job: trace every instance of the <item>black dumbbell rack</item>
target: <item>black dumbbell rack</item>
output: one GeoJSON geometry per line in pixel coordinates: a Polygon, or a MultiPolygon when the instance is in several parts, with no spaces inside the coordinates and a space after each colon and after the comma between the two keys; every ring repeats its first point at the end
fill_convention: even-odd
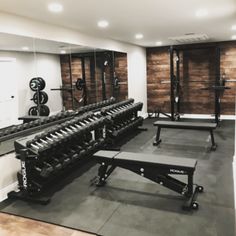
{"type": "Polygon", "coordinates": [[[106,134],[105,130],[107,125],[111,122],[110,117],[103,117],[90,112],[78,117],[76,117],[60,125],[56,126],[47,132],[41,132],[15,141],[16,156],[21,162],[21,170],[18,174],[19,192],[12,192],[8,194],[8,198],[20,199],[45,204],[49,202],[50,198],[45,198],[44,194],[49,187],[54,183],[59,181],[60,177],[70,174],[72,169],[78,168],[81,163],[89,159],[90,156],[98,150],[103,147],[106,141],[106,134]]]}
{"type": "MultiPolygon", "coordinates": [[[[0,143],[6,141],[8,142],[6,151],[4,149],[4,153],[6,153],[10,152],[14,150],[14,141],[18,139],[21,136],[29,135],[34,133],[40,130],[62,123],[82,114],[87,113],[85,112],[91,111],[95,112],[100,110],[103,107],[105,107],[115,103],[115,99],[114,98],[110,98],[110,99],[99,102],[82,107],[76,111],[64,111],[54,115],[47,117],[42,117],[36,120],[31,121],[26,123],[14,126],[4,130],[5,131],[0,132],[0,143]],[[9,142],[11,143],[9,146],[9,142]]],[[[1,156],[3,154],[1,153],[0,153],[1,156]]]]}
{"type": "Polygon", "coordinates": [[[133,131],[138,129],[141,130],[147,130],[145,129],[141,129],[140,126],[142,126],[143,122],[143,117],[139,116],[138,115],[138,111],[142,111],[143,103],[134,103],[134,99],[128,99],[128,100],[120,102],[102,109],[101,110],[101,114],[105,116],[110,115],[113,122],[113,123],[107,126],[107,133],[108,143],[113,145],[117,145],[123,136],[127,134],[133,133],[133,131]]]}

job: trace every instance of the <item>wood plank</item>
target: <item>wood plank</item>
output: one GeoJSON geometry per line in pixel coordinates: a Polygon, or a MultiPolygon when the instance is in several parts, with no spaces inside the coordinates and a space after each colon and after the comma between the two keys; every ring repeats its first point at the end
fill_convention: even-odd
{"type": "Polygon", "coordinates": [[[92,236],[97,234],[88,233],[81,231],[52,224],[26,218],[8,214],[4,213],[0,213],[0,235],[3,236],[55,236],[53,235],[60,236],[92,236]]]}

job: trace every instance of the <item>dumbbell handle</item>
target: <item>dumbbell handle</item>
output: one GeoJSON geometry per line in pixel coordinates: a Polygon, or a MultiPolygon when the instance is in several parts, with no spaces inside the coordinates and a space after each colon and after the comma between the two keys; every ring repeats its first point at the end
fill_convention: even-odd
{"type": "Polygon", "coordinates": [[[37,150],[41,149],[39,148],[41,147],[39,147],[34,144],[30,144],[30,146],[37,150]]]}
{"type": "Polygon", "coordinates": [[[34,143],[37,144],[37,145],[43,147],[41,148],[45,147],[41,144],[37,142],[34,143]]]}

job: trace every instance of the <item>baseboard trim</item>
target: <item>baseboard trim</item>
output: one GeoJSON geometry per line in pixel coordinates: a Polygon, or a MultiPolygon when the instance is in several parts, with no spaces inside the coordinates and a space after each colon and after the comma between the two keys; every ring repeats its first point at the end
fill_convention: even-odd
{"type": "Polygon", "coordinates": [[[148,113],[142,113],[141,115],[144,119],[148,118],[148,113]]]}
{"type": "MultiPolygon", "coordinates": [[[[180,114],[181,118],[185,118],[200,119],[212,119],[212,120],[216,118],[212,115],[208,114],[180,114]]],[[[234,115],[221,115],[220,118],[222,120],[236,120],[236,116],[234,115]]],[[[148,113],[145,113],[145,116],[144,114],[142,115],[145,119],[146,118],[148,117],[148,113]]],[[[166,118],[167,117],[162,114],[160,114],[161,119],[162,118],[166,118]]],[[[170,115],[170,113],[166,113],[169,115],[170,115]]],[[[151,116],[154,117],[154,114],[151,116]]]]}
{"type": "Polygon", "coordinates": [[[8,198],[7,194],[12,191],[17,191],[18,187],[18,183],[17,181],[1,189],[0,190],[0,202],[1,202],[8,198]]]}

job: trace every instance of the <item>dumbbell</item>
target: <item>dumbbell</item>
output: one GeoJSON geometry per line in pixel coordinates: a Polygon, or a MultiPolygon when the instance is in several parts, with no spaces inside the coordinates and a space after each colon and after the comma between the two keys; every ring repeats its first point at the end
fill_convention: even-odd
{"type": "Polygon", "coordinates": [[[121,119],[121,117],[126,117],[127,120],[127,118],[129,119],[134,115],[133,112],[134,114],[134,109],[126,109],[111,115],[112,118],[115,119],[121,119]]]}
{"type": "Polygon", "coordinates": [[[64,125],[66,124],[60,124],[62,125],[58,125],[54,128],[50,130],[50,134],[51,133],[59,137],[60,138],[64,138],[65,140],[65,141],[69,138],[71,134],[67,131],[65,131],[65,128],[68,127],[64,125]]]}
{"type": "MultiPolygon", "coordinates": [[[[63,157],[58,155],[54,155],[52,158],[52,161],[55,162],[55,170],[59,171],[60,170],[64,167],[68,165],[66,164],[68,163],[64,162],[64,158],[63,157]]],[[[61,153],[60,154],[61,156],[61,153]]]]}
{"type": "Polygon", "coordinates": [[[74,137],[79,135],[83,133],[83,131],[81,127],[78,126],[80,125],[74,124],[74,122],[69,121],[59,126],[61,133],[63,133],[63,135],[66,135],[67,132],[67,139],[72,139],[74,137]]]}
{"type": "Polygon", "coordinates": [[[56,146],[57,144],[61,143],[62,137],[55,132],[55,134],[52,134],[50,133],[46,135],[47,134],[36,135],[33,139],[26,142],[26,146],[32,148],[37,151],[40,152],[42,152],[46,150],[56,146]]]}
{"type": "Polygon", "coordinates": [[[130,104],[123,104],[117,107],[119,109],[125,109],[130,107],[131,106],[133,105],[129,103],[130,104]]]}
{"type": "Polygon", "coordinates": [[[88,142],[84,142],[83,144],[86,151],[86,155],[92,151],[93,149],[93,142],[91,142],[91,140],[88,142]]]}
{"type": "Polygon", "coordinates": [[[27,147],[32,149],[38,152],[39,153],[40,153],[46,150],[47,148],[47,143],[46,145],[38,142],[34,140],[32,140],[34,141],[30,140],[26,142],[26,145],[27,147]]]}
{"type": "Polygon", "coordinates": [[[104,138],[98,138],[100,139],[96,139],[93,145],[94,149],[96,149],[103,145],[105,140],[104,138]]]}
{"type": "Polygon", "coordinates": [[[100,138],[96,141],[98,142],[98,147],[99,147],[105,144],[106,140],[104,138],[100,138]]]}
{"type": "Polygon", "coordinates": [[[49,123],[49,117],[44,117],[46,118],[42,118],[40,119],[41,125],[49,123]]]}
{"type": "Polygon", "coordinates": [[[62,153],[61,157],[62,157],[63,164],[62,165],[63,167],[67,167],[72,161],[68,154],[66,153],[62,153]]]}
{"type": "Polygon", "coordinates": [[[29,128],[29,127],[28,123],[24,123],[23,125],[22,123],[22,129],[24,130],[29,128]]]}
{"type": "Polygon", "coordinates": [[[67,117],[67,113],[63,112],[59,112],[61,113],[56,114],[57,120],[59,120],[67,117]]]}
{"type": "Polygon", "coordinates": [[[98,146],[98,144],[96,140],[90,140],[88,143],[89,147],[91,147],[91,150],[98,146]]]}
{"type": "Polygon", "coordinates": [[[109,108],[108,106],[108,109],[112,109],[118,107],[127,107],[131,105],[133,105],[131,104],[135,101],[132,99],[131,99],[118,103],[115,104],[110,106],[109,108]]]}
{"type": "Polygon", "coordinates": [[[68,154],[68,155],[72,162],[73,162],[79,158],[79,155],[77,150],[71,149],[68,154]]]}
{"type": "Polygon", "coordinates": [[[128,122],[124,121],[122,122],[121,120],[121,122],[114,124],[114,126],[116,129],[120,129],[128,124],[126,123],[128,122]]]}
{"type": "Polygon", "coordinates": [[[86,154],[87,150],[83,147],[80,145],[75,145],[76,151],[79,156],[80,157],[84,156],[86,154]]]}
{"type": "Polygon", "coordinates": [[[40,177],[44,178],[48,178],[52,173],[53,171],[53,167],[49,164],[45,162],[44,162],[42,166],[34,166],[34,169],[40,177]]]}
{"type": "Polygon", "coordinates": [[[108,110],[103,111],[103,113],[106,113],[110,115],[118,112],[122,110],[126,109],[131,105],[125,105],[117,107],[115,105],[114,109],[113,107],[110,109],[106,109],[108,110]]]}
{"type": "Polygon", "coordinates": [[[85,120],[82,120],[73,125],[80,129],[84,129],[83,130],[85,133],[91,130],[92,128],[92,124],[89,122],[85,120]]]}
{"type": "Polygon", "coordinates": [[[92,124],[93,127],[91,128],[95,128],[95,127],[100,125],[100,124],[104,123],[105,119],[106,118],[93,116],[91,118],[90,116],[87,120],[90,122],[94,122],[92,124]]]}
{"type": "Polygon", "coordinates": [[[57,144],[57,142],[55,142],[55,139],[51,138],[48,136],[44,134],[38,134],[40,135],[36,135],[34,139],[35,140],[38,142],[42,143],[42,144],[46,145],[47,149],[49,149],[55,147],[57,144]]]}
{"type": "Polygon", "coordinates": [[[29,123],[28,121],[29,128],[31,128],[35,126],[35,125],[34,121],[30,121],[29,123]]]}
{"type": "Polygon", "coordinates": [[[33,121],[35,126],[40,126],[41,124],[41,119],[36,119],[38,120],[33,121]]]}
{"type": "Polygon", "coordinates": [[[54,172],[56,172],[62,169],[62,164],[59,162],[60,161],[52,157],[49,161],[48,159],[47,162],[51,165],[52,165],[54,172]]]}
{"type": "Polygon", "coordinates": [[[8,135],[16,132],[16,128],[15,127],[12,127],[7,129],[4,131],[5,136],[6,135],[8,135]]]}

